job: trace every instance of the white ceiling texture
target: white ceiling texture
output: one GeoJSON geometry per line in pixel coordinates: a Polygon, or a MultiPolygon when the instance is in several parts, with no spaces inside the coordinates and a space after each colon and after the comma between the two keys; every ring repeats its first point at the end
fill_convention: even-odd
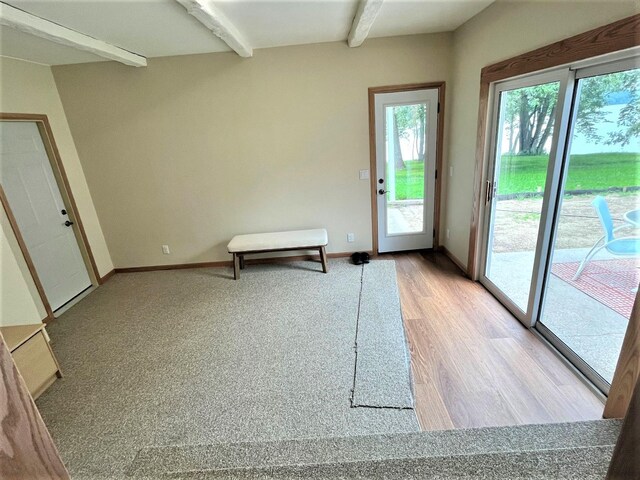
{"type": "Polygon", "coordinates": [[[89,45],[96,39],[109,48],[139,55],[142,65],[145,58],[236,50],[241,56],[251,56],[253,49],[349,40],[350,45],[357,46],[366,38],[452,31],[487,7],[494,0],[155,0],[3,0],[0,4],[0,55],[51,65],[104,61],[117,58],[106,56],[93,49],[83,47],[83,36],[89,45]],[[356,37],[352,45],[350,32],[356,37]],[[73,41],[66,41],[67,32],[73,41]]]}

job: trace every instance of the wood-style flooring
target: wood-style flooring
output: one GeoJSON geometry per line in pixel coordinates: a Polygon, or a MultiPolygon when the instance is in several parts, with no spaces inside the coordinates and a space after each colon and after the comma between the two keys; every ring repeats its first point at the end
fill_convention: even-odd
{"type": "Polygon", "coordinates": [[[379,256],[395,259],[404,320],[410,348],[415,387],[417,417],[423,430],[577,421],[601,418],[604,405],[560,359],[538,338],[524,327],[480,284],[465,278],[457,266],[441,253],[399,253],[379,256]]]}

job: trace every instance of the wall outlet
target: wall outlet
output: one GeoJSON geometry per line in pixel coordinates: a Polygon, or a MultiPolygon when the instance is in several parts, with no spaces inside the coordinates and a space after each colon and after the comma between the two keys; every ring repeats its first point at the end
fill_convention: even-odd
{"type": "Polygon", "coordinates": [[[350,244],[351,243],[355,241],[355,237],[354,233],[348,233],[347,236],[347,240],[350,244]]]}
{"type": "Polygon", "coordinates": [[[370,178],[368,169],[364,169],[366,170],[360,170],[359,173],[359,179],[362,180],[366,180],[370,178]]]}
{"type": "Polygon", "coordinates": [[[450,231],[447,227],[446,232],[446,238],[449,239],[450,237],[450,231]]]}
{"type": "Polygon", "coordinates": [[[162,250],[163,254],[167,255],[170,254],[170,249],[168,245],[162,245],[162,250]]]}

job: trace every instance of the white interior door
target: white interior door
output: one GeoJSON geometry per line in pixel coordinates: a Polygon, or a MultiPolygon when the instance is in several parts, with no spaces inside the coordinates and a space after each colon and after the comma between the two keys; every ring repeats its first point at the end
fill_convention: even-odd
{"type": "Polygon", "coordinates": [[[73,222],[68,216],[36,122],[11,122],[1,121],[0,126],[0,181],[28,250],[52,310],[56,310],[92,285],[73,230],[73,222]]]}
{"type": "Polygon", "coordinates": [[[434,235],[434,215],[438,93],[437,88],[404,92],[375,94],[377,200],[378,220],[378,252],[385,252],[432,248],[434,235]]]}

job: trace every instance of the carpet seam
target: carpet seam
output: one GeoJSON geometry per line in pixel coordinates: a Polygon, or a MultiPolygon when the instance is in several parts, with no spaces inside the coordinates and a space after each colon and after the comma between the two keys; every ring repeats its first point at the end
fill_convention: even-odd
{"type": "Polygon", "coordinates": [[[358,352],[358,338],[360,315],[363,289],[364,267],[365,264],[362,264],[361,268],[360,287],[357,312],[356,319],[355,329],[354,348],[354,359],[353,382],[351,392],[351,396],[350,400],[351,408],[356,408],[359,406],[354,403],[356,383],[357,374],[358,352]]]}
{"type": "MultiPolygon", "coordinates": [[[[354,364],[353,383],[351,391],[350,402],[351,408],[365,408],[376,409],[399,410],[414,410],[415,406],[398,406],[376,405],[368,405],[355,403],[355,394],[357,374],[358,350],[358,337],[360,317],[364,279],[364,270],[365,264],[362,264],[361,269],[360,288],[357,314],[356,318],[354,346],[354,364]]],[[[413,388],[412,384],[410,386],[413,394],[413,388]]],[[[406,342],[406,336],[405,338],[405,344],[406,342]]]]}

